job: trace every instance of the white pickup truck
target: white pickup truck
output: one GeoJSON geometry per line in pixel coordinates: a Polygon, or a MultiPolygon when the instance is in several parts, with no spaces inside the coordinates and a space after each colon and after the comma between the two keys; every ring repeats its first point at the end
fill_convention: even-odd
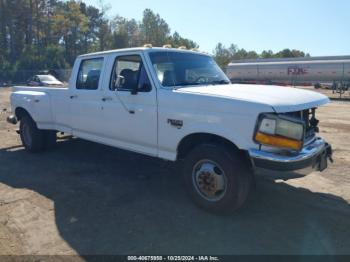
{"type": "Polygon", "coordinates": [[[78,56],[75,62],[68,88],[15,86],[11,95],[12,112],[15,114],[8,117],[8,121],[14,124],[20,122],[19,133],[25,149],[31,152],[38,152],[56,144],[56,132],[64,132],[80,138],[172,161],[183,160],[183,172],[186,186],[195,203],[201,207],[214,212],[225,212],[234,210],[240,207],[248,197],[256,168],[275,170],[288,171],[311,167],[322,172],[327,166],[327,159],[331,160],[332,148],[321,138],[317,136],[319,122],[315,116],[316,108],[329,102],[328,98],[318,93],[284,87],[232,84],[210,56],[199,52],[179,49],[143,47],[102,52],[78,56]]]}

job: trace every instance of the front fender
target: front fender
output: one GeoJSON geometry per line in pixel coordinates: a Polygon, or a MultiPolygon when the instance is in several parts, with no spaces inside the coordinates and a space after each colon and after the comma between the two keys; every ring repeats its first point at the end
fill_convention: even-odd
{"type": "Polygon", "coordinates": [[[160,115],[159,120],[161,122],[159,130],[159,135],[158,139],[159,143],[159,156],[170,160],[175,160],[177,157],[177,149],[182,140],[189,135],[201,133],[202,134],[208,134],[221,137],[233,143],[237,148],[245,150],[257,146],[252,140],[256,120],[255,116],[224,114],[220,113],[220,115],[211,114],[195,115],[193,114],[185,116],[177,116],[177,118],[181,118],[183,123],[181,127],[172,125],[164,116],[160,115]]]}
{"type": "Polygon", "coordinates": [[[184,93],[174,90],[159,90],[158,95],[158,148],[160,157],[171,160],[175,160],[177,156],[177,149],[179,144],[182,139],[189,135],[199,133],[212,134],[223,138],[233,143],[238,148],[244,150],[258,147],[252,139],[258,115],[262,112],[269,112],[274,110],[269,106],[250,102],[219,97],[184,93]],[[182,122],[181,126],[177,125],[182,122]]]}

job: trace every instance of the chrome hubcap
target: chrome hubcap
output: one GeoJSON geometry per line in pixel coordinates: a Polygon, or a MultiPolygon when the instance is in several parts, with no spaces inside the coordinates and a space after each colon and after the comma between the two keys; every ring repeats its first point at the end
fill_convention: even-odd
{"type": "Polygon", "coordinates": [[[218,201],[223,198],[226,192],[227,182],[226,176],[222,168],[218,164],[213,161],[209,160],[201,160],[195,164],[194,169],[193,167],[192,177],[195,187],[197,191],[201,196],[207,200],[212,201],[218,201]]]}

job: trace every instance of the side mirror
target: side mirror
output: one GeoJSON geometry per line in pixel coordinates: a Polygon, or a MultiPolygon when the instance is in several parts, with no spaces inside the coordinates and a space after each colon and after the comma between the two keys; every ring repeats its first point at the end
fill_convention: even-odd
{"type": "Polygon", "coordinates": [[[137,95],[138,91],[138,87],[136,84],[131,91],[131,95],[137,95]]]}
{"type": "Polygon", "coordinates": [[[147,92],[151,90],[152,88],[151,84],[149,83],[144,83],[141,88],[142,91],[147,92]]]}
{"type": "Polygon", "coordinates": [[[131,90],[131,94],[134,95],[136,95],[139,91],[146,92],[150,91],[152,88],[150,84],[148,83],[143,83],[141,87],[140,85],[140,89],[138,86],[136,86],[131,90]]]}

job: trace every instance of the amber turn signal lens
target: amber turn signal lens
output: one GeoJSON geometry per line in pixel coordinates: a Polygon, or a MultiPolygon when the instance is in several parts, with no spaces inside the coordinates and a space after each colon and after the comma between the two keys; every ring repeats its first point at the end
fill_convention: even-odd
{"type": "Polygon", "coordinates": [[[267,145],[279,147],[288,148],[296,150],[300,150],[302,146],[302,141],[286,138],[279,136],[271,135],[267,135],[263,133],[259,132],[257,132],[255,138],[256,141],[262,144],[267,145]]]}

